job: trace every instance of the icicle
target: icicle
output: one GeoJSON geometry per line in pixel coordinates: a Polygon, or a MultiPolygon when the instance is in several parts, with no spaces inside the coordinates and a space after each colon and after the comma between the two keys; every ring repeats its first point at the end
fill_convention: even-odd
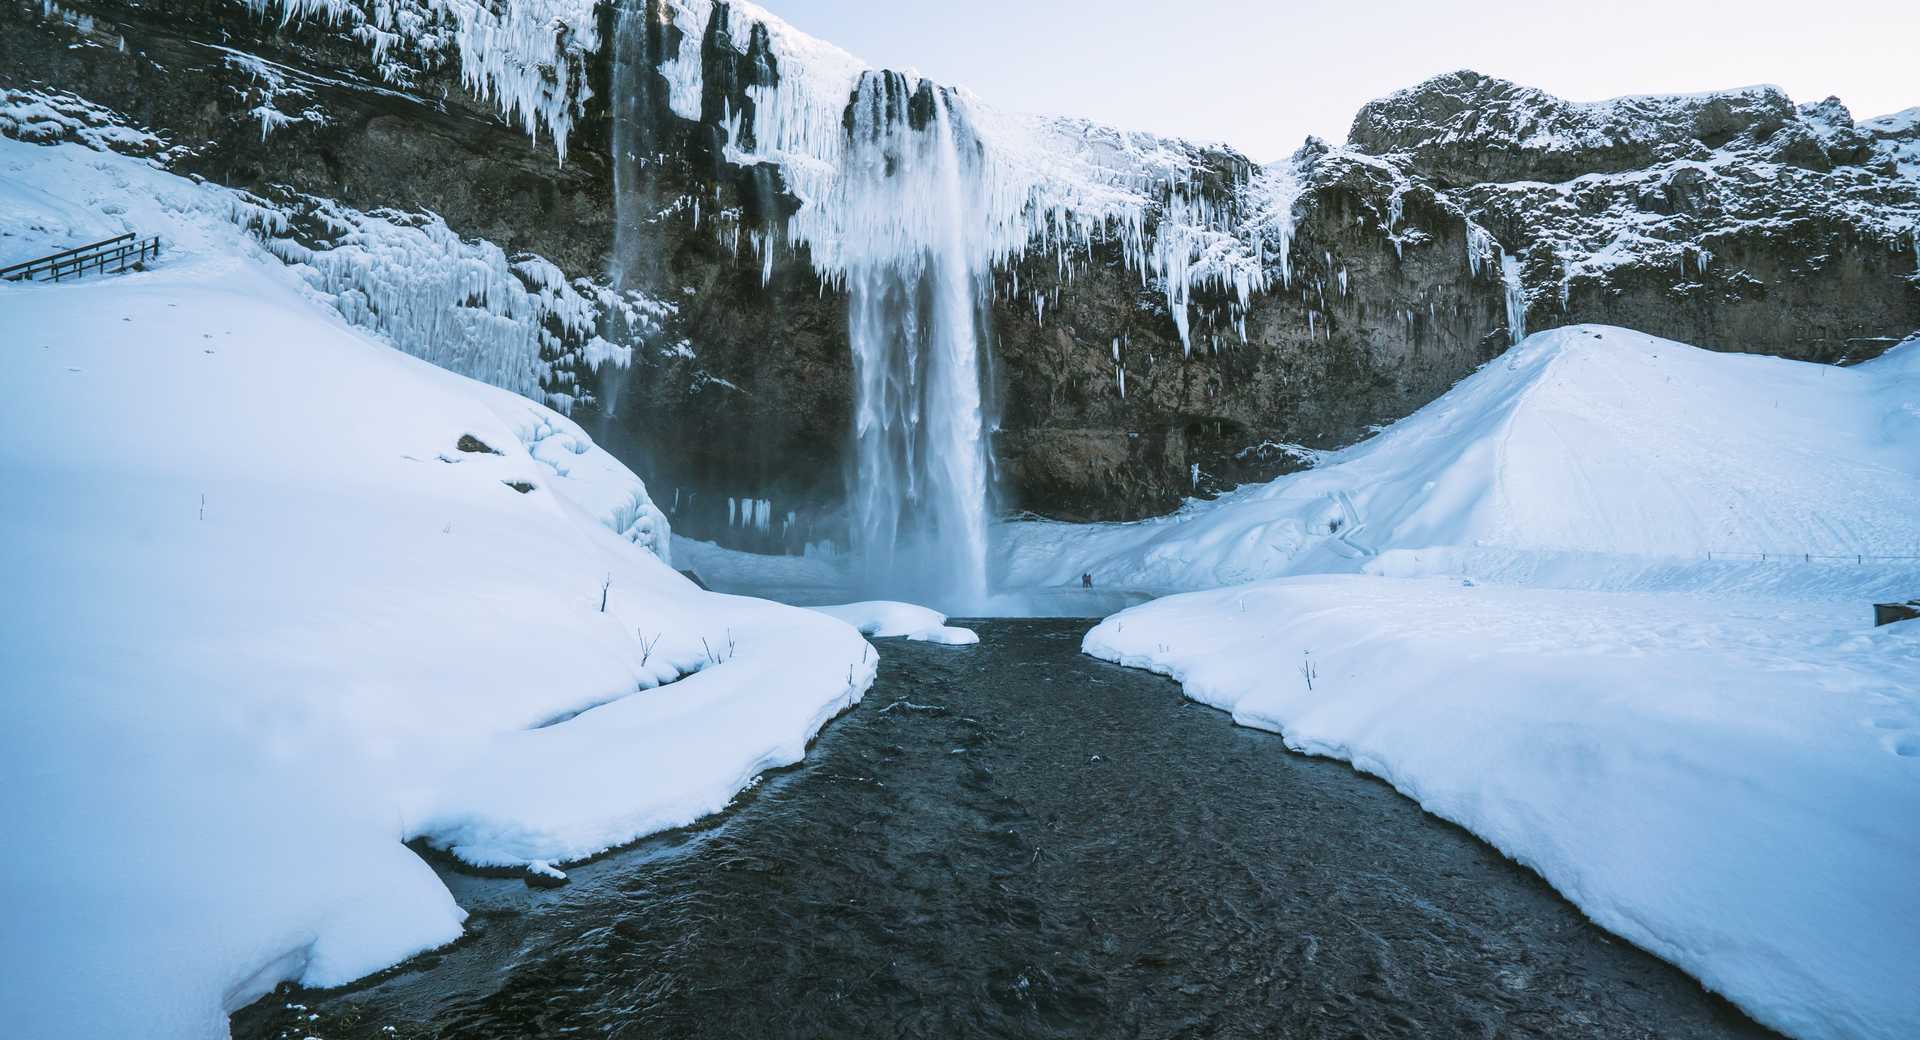
{"type": "MultiPolygon", "coordinates": [[[[1505,292],[1505,311],[1512,344],[1517,345],[1526,335],[1526,318],[1528,302],[1525,292],[1519,258],[1511,254],[1503,253],[1501,259],[1502,278],[1505,292]]],[[[1563,308],[1565,302],[1563,289],[1563,308]]]]}

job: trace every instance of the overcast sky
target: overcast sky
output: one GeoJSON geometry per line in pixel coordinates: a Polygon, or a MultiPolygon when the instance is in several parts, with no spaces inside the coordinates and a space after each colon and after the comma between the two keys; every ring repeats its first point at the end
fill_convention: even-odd
{"type": "Polygon", "coordinates": [[[963,85],[1001,107],[1087,116],[1110,124],[1230,143],[1263,162],[1288,154],[1309,132],[1339,142],[1359,104],[1434,74],[1465,67],[1580,100],[1774,83],[1802,103],[1837,93],[1859,119],[1920,105],[1920,0],[1828,0],[1820,3],[1609,0],[1566,3],[1477,0],[1473,4],[1407,0],[870,0],[758,0],[786,20],[877,65],[914,68],[941,82],[963,85]]]}

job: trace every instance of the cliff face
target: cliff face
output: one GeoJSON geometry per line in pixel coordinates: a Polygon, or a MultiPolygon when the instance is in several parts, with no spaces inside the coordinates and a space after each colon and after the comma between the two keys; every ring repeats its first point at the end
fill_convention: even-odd
{"type": "MultiPolygon", "coordinates": [[[[990,268],[1000,504],[1078,520],[1132,518],[1170,510],[1186,495],[1272,476],[1412,411],[1506,347],[1517,329],[1602,320],[1707,346],[1827,360],[1864,358],[1920,327],[1916,119],[1854,123],[1836,100],[1798,108],[1772,88],[1582,105],[1470,73],[1453,73],[1366,106],[1342,149],[1314,143],[1264,170],[1235,153],[1061,120],[1020,122],[979,108],[977,146],[999,178],[1018,189],[1010,238],[1029,240],[990,268]]],[[[765,550],[842,537],[852,395],[845,291],[837,264],[793,218],[823,187],[818,139],[842,130],[849,59],[745,4],[521,0],[517,3],[193,0],[170,3],[0,4],[0,87],[79,94],[169,138],[168,164],[253,191],[276,216],[261,230],[278,253],[322,271],[344,311],[427,356],[464,336],[451,368],[502,353],[502,325],[523,325],[538,387],[641,473],[682,532],[765,550]],[[437,250],[462,266],[423,291],[412,271],[438,263],[437,250]],[[426,301],[409,316],[379,286],[426,301]],[[430,243],[393,256],[404,231],[430,243]]]]}
{"type": "Polygon", "coordinates": [[[1862,360],[1910,333],[1920,316],[1920,289],[1914,282],[1917,181],[1899,162],[1914,132],[1910,119],[1859,125],[1837,98],[1797,107],[1775,87],[1676,97],[1634,97],[1581,105],[1468,71],[1442,76],[1362,108],[1349,134],[1352,147],[1376,154],[1449,191],[1510,250],[1520,256],[1537,327],[1604,321],[1708,347],[1823,361],[1862,360]]]}

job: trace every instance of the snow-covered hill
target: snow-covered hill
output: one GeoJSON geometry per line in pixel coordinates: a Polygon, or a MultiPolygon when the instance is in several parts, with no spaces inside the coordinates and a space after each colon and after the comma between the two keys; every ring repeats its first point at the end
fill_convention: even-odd
{"type": "Polygon", "coordinates": [[[703,592],[669,568],[667,526],[641,483],[566,418],[535,403],[414,359],[346,324],[298,276],[255,248],[228,215],[242,200],[121,155],[0,140],[0,243],[100,219],[124,220],[168,242],[157,270],[59,285],[0,284],[0,337],[9,352],[0,419],[0,564],[10,585],[0,636],[0,808],[9,850],[0,871],[15,904],[0,927],[0,995],[8,1036],[224,1037],[227,1014],[285,979],[337,985],[458,937],[464,913],[405,841],[421,840],[471,863],[541,871],[721,809],[757,772],[798,760],[811,734],[870,685],[878,657],[852,627],[818,613],[703,592]]]}
{"type": "MultiPolygon", "coordinates": [[[[1712,352],[1612,327],[1574,326],[1534,335],[1427,407],[1357,446],[1326,456],[1312,469],[1189,506],[1175,516],[1132,524],[1081,526],[1027,521],[1004,529],[1010,584],[1064,585],[1090,572],[1101,585],[1199,588],[1295,573],[1457,565],[1470,553],[1483,568],[1502,561],[1606,557],[1605,570],[1662,565],[1830,556],[1820,566],[1854,566],[1858,557],[1920,556],[1920,349],[1920,340],[1852,369],[1712,352]]],[[[1920,558],[1899,566],[1920,572],[1920,558]]]]}

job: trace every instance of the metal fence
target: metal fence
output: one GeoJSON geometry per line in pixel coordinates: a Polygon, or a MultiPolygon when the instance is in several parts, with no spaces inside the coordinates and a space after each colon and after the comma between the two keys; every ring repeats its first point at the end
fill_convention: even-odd
{"type": "Polygon", "coordinates": [[[88,273],[121,273],[159,255],[161,245],[157,236],[141,238],[130,232],[107,240],[73,248],[59,253],[0,269],[0,280],[60,280],[82,277],[88,273]]]}
{"type": "Polygon", "coordinates": [[[1920,553],[1903,555],[1843,554],[1819,554],[1795,552],[1742,552],[1711,550],[1706,553],[1708,560],[1751,560],[1763,562],[1804,562],[1829,561],[1862,564],[1870,562],[1920,561],[1920,553]]]}

